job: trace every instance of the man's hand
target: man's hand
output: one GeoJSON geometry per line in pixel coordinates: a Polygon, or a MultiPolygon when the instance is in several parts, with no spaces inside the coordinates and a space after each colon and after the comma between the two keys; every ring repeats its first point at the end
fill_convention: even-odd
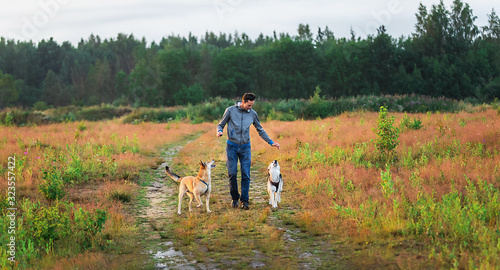
{"type": "Polygon", "coordinates": [[[275,142],[271,145],[274,147],[278,147],[276,148],[280,149],[280,147],[279,143],[275,142]]]}
{"type": "Polygon", "coordinates": [[[219,139],[222,135],[223,137],[223,132],[219,131],[217,132],[217,136],[219,139]]]}

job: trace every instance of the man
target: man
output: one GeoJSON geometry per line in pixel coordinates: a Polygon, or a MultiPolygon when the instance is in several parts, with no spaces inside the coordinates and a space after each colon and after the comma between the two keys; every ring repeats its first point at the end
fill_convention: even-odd
{"type": "Polygon", "coordinates": [[[217,137],[223,136],[223,129],[228,123],[227,132],[228,137],[226,150],[227,158],[227,165],[230,189],[232,200],[231,206],[237,208],[239,204],[239,199],[241,202],[241,209],[249,210],[249,195],[250,177],[251,155],[250,137],[249,133],[250,127],[253,124],[261,138],[274,147],[281,148],[277,142],[273,142],[264,130],[260,123],[257,113],[252,108],[255,101],[255,95],[252,93],[244,93],[242,100],[235,105],[227,108],[220,122],[217,126],[217,137]],[[239,158],[241,170],[241,197],[238,191],[237,174],[238,170],[237,168],[239,158]]]}

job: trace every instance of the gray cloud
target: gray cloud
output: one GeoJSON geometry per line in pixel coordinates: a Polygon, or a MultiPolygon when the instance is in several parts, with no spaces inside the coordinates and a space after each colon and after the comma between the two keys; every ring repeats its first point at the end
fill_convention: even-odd
{"type": "MultiPolygon", "coordinates": [[[[358,36],[364,37],[369,34],[375,34],[379,25],[384,24],[391,36],[409,35],[414,31],[415,17],[419,2],[404,0],[369,1],[367,0],[351,1],[342,0],[338,1],[270,0],[184,0],[169,1],[151,0],[142,1],[128,0],[88,1],[70,0],[10,0],[2,2],[0,13],[0,35],[16,39],[37,41],[53,37],[59,42],[70,40],[74,45],[82,38],[87,39],[91,33],[106,38],[114,38],[118,33],[133,34],[138,38],[145,37],[148,42],[159,41],[162,37],[172,34],[187,36],[189,32],[198,37],[203,36],[206,31],[229,33],[245,33],[254,39],[261,33],[271,36],[274,30],[278,33],[286,32],[292,35],[296,34],[299,23],[308,23],[313,33],[326,26],[338,37],[349,37],[351,26],[358,36]]],[[[476,24],[483,27],[487,22],[486,16],[494,6],[490,1],[480,0],[470,4],[477,18],[476,24]]],[[[429,8],[440,1],[424,0],[423,3],[429,8]]],[[[453,0],[446,0],[445,4],[450,7],[453,0]]]]}

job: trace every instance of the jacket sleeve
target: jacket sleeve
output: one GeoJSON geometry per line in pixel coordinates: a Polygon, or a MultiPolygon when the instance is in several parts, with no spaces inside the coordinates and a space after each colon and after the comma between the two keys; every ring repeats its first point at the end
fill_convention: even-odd
{"type": "Polygon", "coordinates": [[[257,131],[260,137],[270,145],[271,145],[274,143],[270,138],[261,125],[257,114],[255,111],[254,115],[254,119],[253,124],[257,131]]]}
{"type": "Polygon", "coordinates": [[[224,114],[221,120],[217,126],[217,132],[221,131],[222,133],[225,126],[229,119],[230,109],[230,107],[226,109],[224,114]]]}

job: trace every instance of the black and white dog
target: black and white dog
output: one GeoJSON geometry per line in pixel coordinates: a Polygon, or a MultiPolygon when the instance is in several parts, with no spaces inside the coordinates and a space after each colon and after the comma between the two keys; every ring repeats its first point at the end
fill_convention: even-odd
{"type": "Polygon", "coordinates": [[[280,167],[277,161],[278,160],[272,161],[268,167],[268,177],[267,190],[269,194],[270,198],[269,203],[273,208],[277,208],[278,207],[277,203],[282,201],[281,200],[281,192],[283,189],[283,181],[282,176],[280,172],[280,167]]]}

